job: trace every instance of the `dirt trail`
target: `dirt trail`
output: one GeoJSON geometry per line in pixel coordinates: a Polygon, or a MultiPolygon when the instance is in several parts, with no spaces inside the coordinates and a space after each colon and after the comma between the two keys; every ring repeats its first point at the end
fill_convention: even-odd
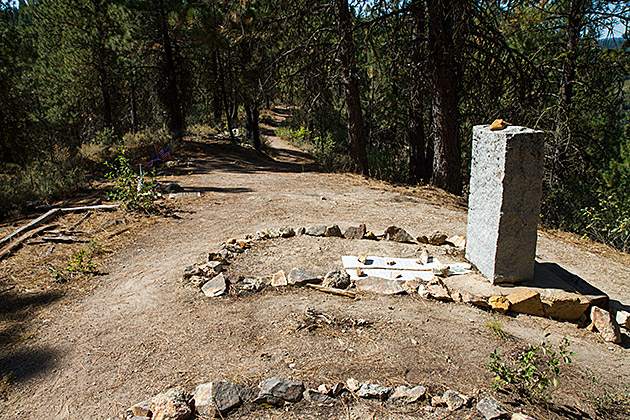
{"type": "MultiPolygon", "coordinates": [[[[512,339],[500,341],[483,325],[493,315],[462,305],[422,301],[412,297],[370,297],[354,302],[304,289],[270,292],[240,300],[203,298],[199,292],[184,286],[180,277],[185,266],[201,261],[224,240],[267,228],[339,224],[342,228],[364,222],[377,233],[394,224],[417,234],[437,230],[465,236],[466,213],[462,209],[442,207],[435,202],[378,188],[377,184],[354,176],[317,172],[309,156],[271,135],[272,158],[251,159],[225,145],[227,152],[198,156],[192,174],[173,177],[183,188],[204,191],[203,197],[187,200],[180,219],[163,219],[139,235],[133,245],[119,252],[106,271],[110,274],[93,280],[99,284],[87,295],[43,309],[34,320],[39,331],[15,357],[17,381],[7,401],[0,402],[0,419],[89,419],[113,417],[133,403],[141,401],[175,384],[190,386],[220,377],[250,383],[273,374],[317,380],[342,380],[351,376],[394,383],[429,383],[457,387],[471,394],[490,387],[491,379],[485,368],[491,348],[512,349],[515,343],[538,342],[547,330],[557,339],[567,334],[578,354],[575,365],[595,373],[613,386],[630,379],[629,350],[599,342],[596,336],[569,324],[529,316],[505,317],[504,329],[512,339]],[[294,332],[295,323],[308,305],[339,315],[347,314],[372,320],[376,327],[362,331],[294,332]]],[[[630,301],[627,280],[630,269],[622,264],[583,252],[577,247],[543,237],[539,243],[539,253],[620,299],[630,301]]],[[[333,265],[340,245],[330,239],[294,239],[266,250],[256,250],[250,269],[264,266],[266,258],[276,258],[286,266],[333,265]]],[[[570,375],[566,403],[581,410],[587,410],[571,387],[584,385],[584,376],[576,368],[570,375]]],[[[391,243],[384,251],[413,254],[417,248],[391,243]]],[[[283,418],[283,410],[269,410],[250,418],[283,418]]],[[[394,414],[378,414],[376,418],[395,418],[394,414]]]]}

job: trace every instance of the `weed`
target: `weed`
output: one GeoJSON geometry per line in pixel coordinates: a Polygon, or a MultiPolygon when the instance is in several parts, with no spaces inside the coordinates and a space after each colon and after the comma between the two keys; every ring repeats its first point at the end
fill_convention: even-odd
{"type": "Polygon", "coordinates": [[[503,321],[498,319],[488,319],[485,324],[485,326],[498,336],[500,338],[505,338],[505,333],[503,330],[503,321]]]}
{"type": "Polygon", "coordinates": [[[77,274],[90,273],[94,272],[95,266],[92,261],[92,253],[87,249],[82,249],[77,251],[72,258],[64,268],[60,270],[53,269],[51,272],[56,282],[65,282],[77,275],[77,274]]]}
{"type": "Polygon", "coordinates": [[[575,353],[569,351],[570,342],[564,337],[556,350],[552,344],[544,341],[538,346],[529,345],[527,349],[519,353],[513,363],[506,364],[496,350],[490,354],[491,361],[488,365],[490,372],[495,375],[493,388],[497,389],[512,388],[522,395],[528,397],[541,397],[546,400],[549,385],[557,386],[562,366],[570,364],[575,353]]]}
{"type": "Polygon", "coordinates": [[[106,162],[106,166],[110,167],[110,172],[106,173],[106,178],[114,180],[114,191],[107,194],[107,199],[121,201],[124,207],[129,210],[141,210],[148,212],[154,209],[154,201],[157,195],[155,177],[152,172],[137,175],[133,170],[130,159],[126,156],[126,147],[120,146],[118,155],[113,163],[106,162]]]}

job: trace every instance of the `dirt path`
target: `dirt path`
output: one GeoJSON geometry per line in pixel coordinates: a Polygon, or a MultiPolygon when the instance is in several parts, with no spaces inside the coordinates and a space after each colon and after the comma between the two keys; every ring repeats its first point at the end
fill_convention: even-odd
{"type": "MultiPolygon", "coordinates": [[[[412,297],[368,297],[355,302],[303,289],[268,292],[242,300],[206,299],[197,291],[183,285],[180,277],[185,266],[201,261],[224,240],[267,228],[339,224],[342,228],[364,222],[377,233],[394,224],[416,234],[437,230],[465,236],[465,210],[441,207],[437,202],[378,188],[378,184],[352,176],[317,172],[309,157],[276,137],[270,137],[273,160],[224,146],[206,150],[200,145],[192,173],[172,178],[187,189],[204,191],[204,196],[186,202],[178,220],[163,219],[137,237],[133,245],[121,251],[107,269],[108,275],[93,280],[99,284],[86,296],[44,308],[35,319],[38,331],[15,355],[16,381],[7,401],[0,402],[0,419],[89,419],[115,417],[131,404],[141,401],[173,385],[192,385],[222,378],[252,384],[273,374],[302,378],[318,383],[353,378],[394,383],[426,383],[435,386],[455,386],[471,395],[490,388],[491,378],[484,368],[493,347],[509,351],[524,343],[538,343],[548,331],[556,342],[565,334],[572,340],[576,366],[565,377],[563,402],[578,411],[590,412],[580,393],[585,390],[588,370],[612,387],[630,379],[629,351],[624,347],[602,344],[596,336],[572,325],[529,316],[503,317],[508,340],[498,339],[484,325],[493,315],[469,306],[425,301],[412,297]],[[337,314],[372,320],[374,327],[360,330],[295,331],[295,326],[306,306],[337,314]]],[[[335,242],[330,238],[297,238],[252,251],[252,260],[240,262],[242,270],[267,270],[275,264],[279,268],[339,265],[338,254],[374,245],[335,242]]],[[[539,253],[625,302],[630,302],[628,266],[588,254],[576,247],[545,237],[540,240],[539,253]]],[[[418,248],[397,244],[379,244],[379,251],[412,256],[418,248]]],[[[353,407],[356,418],[397,418],[394,414],[353,407]]],[[[284,418],[284,410],[268,410],[244,414],[240,418],[284,418]]],[[[336,413],[304,413],[298,417],[338,418],[336,413]]]]}

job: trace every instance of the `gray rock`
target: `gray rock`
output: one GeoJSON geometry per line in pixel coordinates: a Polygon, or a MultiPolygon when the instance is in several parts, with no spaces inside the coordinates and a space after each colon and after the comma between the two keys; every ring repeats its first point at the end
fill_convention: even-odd
{"type": "Polygon", "coordinates": [[[347,239],[363,239],[366,233],[366,226],[365,224],[361,224],[357,227],[348,227],[344,233],[344,237],[347,239]]]}
{"type": "Polygon", "coordinates": [[[490,131],[488,125],[473,127],[473,142],[467,231],[466,258],[478,268],[480,272],[493,283],[516,283],[533,278],[542,186],[544,132],[516,126],[512,126],[500,131],[490,131]]]}
{"type": "Polygon", "coordinates": [[[405,290],[399,281],[370,276],[356,280],[356,285],[357,291],[364,292],[368,292],[387,295],[391,295],[405,293],[405,290]]]}
{"type": "Polygon", "coordinates": [[[349,274],[345,270],[334,267],[327,273],[322,283],[322,285],[326,287],[330,287],[340,289],[345,289],[351,286],[352,283],[349,274]]]}
{"type": "Polygon", "coordinates": [[[386,229],[385,234],[385,238],[388,240],[405,243],[413,243],[414,241],[413,237],[407,233],[404,229],[395,226],[391,226],[386,229]]]}
{"type": "Polygon", "coordinates": [[[227,289],[227,281],[223,273],[222,273],[205,283],[202,287],[202,291],[206,296],[211,297],[217,297],[222,295],[226,293],[227,289]]]}
{"type": "Polygon", "coordinates": [[[180,387],[169,389],[169,390],[152,398],[150,409],[153,415],[151,420],[187,420],[191,418],[193,414],[189,404],[191,397],[184,389],[180,387]]]}
{"type": "Polygon", "coordinates": [[[343,238],[344,237],[338,225],[332,225],[334,226],[327,227],[324,236],[329,237],[339,237],[343,238]]]}
{"type": "Polygon", "coordinates": [[[300,382],[288,381],[278,377],[273,377],[263,381],[259,385],[259,395],[254,399],[253,403],[265,403],[275,405],[281,405],[284,401],[293,402],[297,402],[301,400],[305,390],[304,385],[300,382]]]}
{"type": "Polygon", "coordinates": [[[305,400],[309,401],[321,406],[330,406],[334,405],[335,400],[329,396],[324,393],[311,389],[307,389],[303,394],[305,400]]]}
{"type": "Polygon", "coordinates": [[[327,230],[327,226],[321,226],[317,227],[310,227],[306,229],[305,234],[311,236],[315,236],[320,237],[324,236],[327,230]]]}
{"type": "Polygon", "coordinates": [[[443,233],[439,232],[435,232],[428,238],[428,242],[430,245],[434,245],[438,246],[441,245],[445,243],[447,239],[447,235],[443,233]]]}
{"type": "Polygon", "coordinates": [[[174,193],[183,192],[184,190],[180,185],[175,182],[172,182],[167,184],[162,187],[162,192],[167,193],[174,193]]]}
{"type": "Polygon", "coordinates": [[[443,394],[442,399],[446,404],[450,411],[455,411],[467,405],[467,399],[461,394],[455,391],[448,390],[443,394]]]}
{"type": "Polygon", "coordinates": [[[297,268],[290,271],[288,275],[287,280],[289,285],[302,285],[308,283],[314,283],[319,282],[319,278],[311,273],[301,268],[297,268]]]}
{"type": "Polygon", "coordinates": [[[427,391],[426,387],[422,386],[418,386],[411,388],[404,386],[398,386],[394,391],[390,398],[393,401],[401,401],[408,404],[417,402],[425,396],[427,391]]]}
{"type": "Polygon", "coordinates": [[[621,338],[619,325],[617,324],[615,320],[609,312],[594,305],[591,309],[591,320],[594,326],[597,330],[604,341],[615,343],[621,343],[621,338]]]}
{"type": "Polygon", "coordinates": [[[484,416],[486,420],[498,419],[507,416],[508,413],[504,410],[498,402],[488,397],[485,397],[478,402],[476,406],[477,410],[484,416]]]}
{"type": "Polygon", "coordinates": [[[243,388],[236,384],[228,382],[212,382],[197,386],[193,394],[196,412],[206,416],[215,416],[218,410],[222,415],[241,405],[242,401],[241,396],[243,388]]]}
{"type": "Polygon", "coordinates": [[[211,277],[219,274],[223,269],[223,264],[219,261],[214,261],[214,260],[206,263],[200,266],[199,267],[200,270],[207,276],[211,277]]]}
{"type": "Polygon", "coordinates": [[[391,392],[391,387],[382,386],[377,384],[366,383],[361,386],[357,392],[357,396],[361,398],[372,399],[379,399],[384,400],[388,397],[391,392]]]}

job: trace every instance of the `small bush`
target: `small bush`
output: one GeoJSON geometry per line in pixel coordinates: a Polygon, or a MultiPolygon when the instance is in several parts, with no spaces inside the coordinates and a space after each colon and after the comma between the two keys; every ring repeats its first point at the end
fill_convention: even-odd
{"type": "Polygon", "coordinates": [[[194,137],[201,139],[208,139],[215,136],[220,133],[221,130],[218,127],[205,124],[196,124],[191,126],[187,130],[189,136],[194,137]]]}
{"type": "Polygon", "coordinates": [[[141,210],[147,212],[154,210],[154,201],[157,196],[155,178],[153,172],[138,174],[134,172],[130,159],[126,156],[126,150],[125,146],[120,146],[118,155],[112,163],[106,162],[106,166],[111,170],[104,176],[114,181],[114,190],[106,195],[106,199],[120,201],[127,210],[141,210]]]}
{"type": "Polygon", "coordinates": [[[512,363],[505,363],[497,350],[490,354],[491,361],[488,365],[489,371],[495,376],[493,388],[498,389],[511,388],[527,398],[538,397],[546,399],[549,386],[557,387],[562,366],[570,364],[575,353],[569,351],[570,342],[565,336],[556,350],[552,344],[543,341],[539,346],[530,345],[524,351],[520,352],[512,363]]]}
{"type": "Polygon", "coordinates": [[[95,267],[92,261],[92,253],[87,249],[81,249],[75,253],[73,257],[64,268],[57,270],[52,270],[55,281],[62,283],[67,281],[79,274],[94,272],[95,267]]]}
{"type": "Polygon", "coordinates": [[[486,327],[494,333],[500,338],[505,338],[505,333],[503,330],[503,321],[498,319],[488,319],[485,324],[486,327]]]}

